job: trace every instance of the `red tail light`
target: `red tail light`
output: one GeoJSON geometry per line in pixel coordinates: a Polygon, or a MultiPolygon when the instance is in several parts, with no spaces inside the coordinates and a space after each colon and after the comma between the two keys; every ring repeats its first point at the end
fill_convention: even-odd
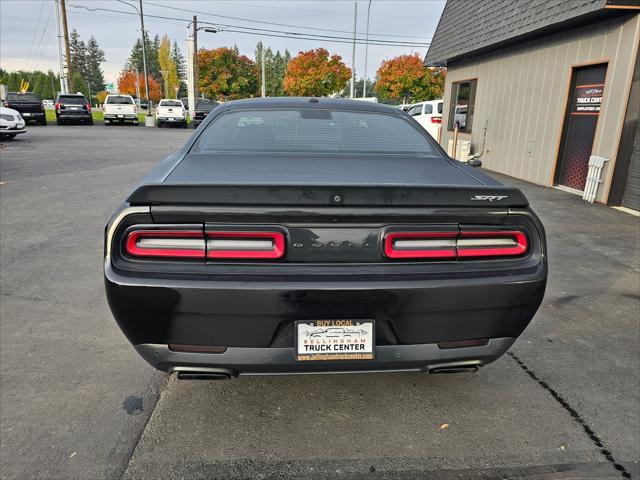
{"type": "Polygon", "coordinates": [[[90,113],[92,108],[90,103],[89,102],[86,106],[88,111],[89,111],[90,113]]]}
{"type": "Polygon", "coordinates": [[[441,117],[431,117],[431,123],[437,124],[441,124],[441,117]]]}
{"type": "Polygon", "coordinates": [[[207,258],[218,259],[277,259],[284,257],[285,247],[285,239],[283,233],[275,231],[208,231],[206,244],[207,254],[207,258]]]}
{"type": "Polygon", "coordinates": [[[58,101],[55,105],[55,109],[58,110],[60,110],[61,106],[59,102],[58,101]]]}
{"type": "Polygon", "coordinates": [[[463,230],[459,232],[393,232],[386,235],[384,241],[384,250],[386,257],[393,259],[463,258],[504,257],[523,255],[528,250],[528,240],[526,234],[519,230],[485,230],[481,231],[463,230]]]}
{"type": "Polygon", "coordinates": [[[276,231],[208,231],[205,236],[202,230],[188,229],[179,230],[149,229],[132,230],[127,236],[125,242],[125,250],[128,255],[135,257],[155,257],[185,259],[277,259],[284,257],[285,247],[285,238],[283,233],[276,231]]]}
{"type": "Polygon", "coordinates": [[[204,259],[206,252],[206,246],[202,230],[134,230],[127,237],[125,247],[128,254],[137,257],[157,257],[180,258],[199,258],[204,259]]]}

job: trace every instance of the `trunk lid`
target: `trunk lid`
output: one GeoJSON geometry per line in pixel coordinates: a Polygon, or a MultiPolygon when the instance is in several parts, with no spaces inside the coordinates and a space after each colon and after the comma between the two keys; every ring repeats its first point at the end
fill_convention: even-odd
{"type": "Polygon", "coordinates": [[[129,197],[129,203],[137,205],[240,205],[303,206],[350,206],[359,207],[382,206],[455,207],[524,207],[529,204],[523,194],[517,189],[506,187],[478,171],[441,158],[397,155],[351,155],[347,156],[310,154],[303,159],[292,155],[268,154],[253,155],[241,154],[212,155],[208,154],[190,154],[170,172],[163,182],[142,183],[129,197]]]}

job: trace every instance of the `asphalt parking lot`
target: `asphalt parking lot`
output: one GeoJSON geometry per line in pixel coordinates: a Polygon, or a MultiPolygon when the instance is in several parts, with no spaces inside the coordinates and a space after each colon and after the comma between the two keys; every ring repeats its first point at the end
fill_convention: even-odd
{"type": "Polygon", "coordinates": [[[0,476],[4,479],[148,479],[334,478],[355,479],[453,478],[610,479],[640,477],[640,219],[601,205],[589,205],[576,196],[498,176],[504,182],[522,187],[546,226],[550,253],[550,275],[545,302],[529,327],[507,355],[476,373],[450,375],[390,374],[247,377],[229,381],[181,381],[155,371],[136,354],[111,317],[104,297],[102,279],[102,233],[110,214],[151,166],[184,143],[193,130],[94,126],[32,127],[20,139],[0,142],[0,476]]]}

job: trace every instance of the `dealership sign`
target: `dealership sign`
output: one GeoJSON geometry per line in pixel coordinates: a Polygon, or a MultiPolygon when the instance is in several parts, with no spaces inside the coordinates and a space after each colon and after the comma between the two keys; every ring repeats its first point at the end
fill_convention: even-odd
{"type": "Polygon", "coordinates": [[[603,91],[603,85],[581,85],[575,87],[575,99],[573,107],[572,114],[598,115],[599,114],[602,101],[603,91]]]}

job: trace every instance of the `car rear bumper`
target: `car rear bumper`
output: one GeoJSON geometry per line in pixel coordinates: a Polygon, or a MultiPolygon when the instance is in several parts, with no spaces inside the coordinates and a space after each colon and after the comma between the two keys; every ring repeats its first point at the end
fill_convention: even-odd
{"type": "Polygon", "coordinates": [[[46,116],[45,112],[21,112],[21,116],[25,121],[44,118],[46,116]]]}
{"type": "Polygon", "coordinates": [[[231,347],[221,354],[172,351],[167,344],[142,344],[134,346],[139,354],[149,363],[157,369],[170,372],[219,374],[230,377],[242,375],[289,374],[314,373],[342,373],[400,371],[442,372],[475,369],[494,361],[507,351],[516,338],[490,338],[486,345],[460,348],[440,348],[437,344],[385,345],[376,347],[375,360],[343,361],[310,361],[300,362],[295,359],[294,348],[253,348],[231,347]]]}
{"type": "Polygon", "coordinates": [[[437,343],[481,339],[517,338],[533,317],[543,298],[546,282],[546,262],[524,273],[476,278],[386,279],[382,277],[373,280],[345,281],[335,278],[322,281],[239,281],[215,279],[167,279],[132,277],[116,272],[107,258],[105,265],[105,281],[107,296],[113,314],[124,333],[150,363],[165,371],[184,366],[194,366],[231,369],[235,374],[315,370],[306,362],[300,366],[293,358],[295,320],[332,319],[374,319],[376,323],[376,343],[379,354],[374,361],[358,361],[353,365],[337,361],[334,369],[423,369],[440,361],[479,361],[487,364],[503,353],[504,349],[492,349],[496,342],[491,340],[488,347],[461,348],[456,352],[438,351],[437,343]],[[226,354],[198,354],[168,351],[168,344],[225,347],[226,354]]]}
{"type": "Polygon", "coordinates": [[[104,116],[104,120],[113,121],[138,121],[138,117],[137,114],[105,114],[104,116]]]}
{"type": "Polygon", "coordinates": [[[156,116],[157,120],[159,121],[173,123],[183,123],[187,121],[187,119],[183,117],[166,117],[156,116]]]}
{"type": "Polygon", "coordinates": [[[57,113],[57,117],[60,119],[74,119],[86,117],[87,118],[92,118],[92,114],[91,112],[81,111],[77,111],[73,112],[63,112],[57,113]]]}

